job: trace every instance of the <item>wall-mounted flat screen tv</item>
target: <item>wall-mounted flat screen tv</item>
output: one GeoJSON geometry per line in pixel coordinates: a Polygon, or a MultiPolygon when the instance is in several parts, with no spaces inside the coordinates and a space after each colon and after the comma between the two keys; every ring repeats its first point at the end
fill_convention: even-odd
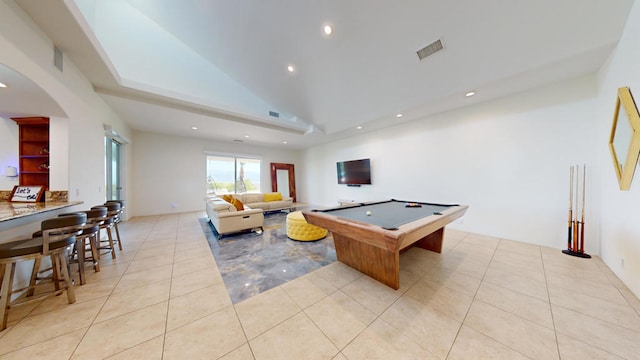
{"type": "Polygon", "coordinates": [[[337,163],[337,174],[338,184],[357,185],[366,185],[371,184],[371,180],[370,159],[359,159],[361,160],[342,161],[337,163]]]}

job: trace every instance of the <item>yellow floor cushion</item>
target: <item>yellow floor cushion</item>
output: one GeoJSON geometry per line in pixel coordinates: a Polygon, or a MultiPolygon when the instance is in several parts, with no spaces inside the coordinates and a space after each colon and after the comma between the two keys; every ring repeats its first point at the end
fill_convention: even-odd
{"type": "Polygon", "coordinates": [[[287,236],[293,240],[304,241],[312,241],[324,238],[328,234],[328,230],[314,225],[308,224],[301,211],[296,211],[288,214],[286,218],[286,224],[287,236]]]}

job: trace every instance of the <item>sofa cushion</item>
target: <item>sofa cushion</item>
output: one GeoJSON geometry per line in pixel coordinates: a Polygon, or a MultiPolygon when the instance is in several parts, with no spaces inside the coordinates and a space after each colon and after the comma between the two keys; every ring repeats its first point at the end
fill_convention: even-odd
{"type": "Polygon", "coordinates": [[[242,195],[243,197],[242,199],[244,203],[250,204],[254,203],[263,202],[263,194],[261,193],[247,193],[242,195]]]}
{"type": "Polygon", "coordinates": [[[282,196],[281,193],[277,192],[273,192],[275,193],[265,193],[264,196],[264,201],[267,202],[274,201],[278,201],[282,200],[282,196]]]}
{"type": "Polygon", "coordinates": [[[262,209],[266,211],[270,210],[270,204],[266,202],[255,202],[257,203],[253,203],[250,205],[254,208],[257,208],[262,209]]]}
{"type": "Polygon", "coordinates": [[[231,204],[239,211],[243,211],[244,209],[243,204],[240,200],[236,198],[232,198],[231,204]]]}

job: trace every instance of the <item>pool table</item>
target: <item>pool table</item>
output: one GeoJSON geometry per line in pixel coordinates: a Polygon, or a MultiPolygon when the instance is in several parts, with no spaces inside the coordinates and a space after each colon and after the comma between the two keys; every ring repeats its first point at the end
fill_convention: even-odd
{"type": "Polygon", "coordinates": [[[363,203],[347,206],[318,210],[304,210],[303,214],[308,223],[325,228],[332,232],[338,260],[397,290],[399,286],[399,253],[412,245],[440,253],[442,249],[444,227],[464,215],[469,206],[463,205],[449,205],[407,201],[391,199],[387,201],[363,203]]]}

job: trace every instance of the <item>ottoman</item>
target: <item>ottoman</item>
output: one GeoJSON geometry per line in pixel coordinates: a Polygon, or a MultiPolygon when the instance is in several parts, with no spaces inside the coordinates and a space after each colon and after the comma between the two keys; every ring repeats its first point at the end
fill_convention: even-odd
{"type": "Polygon", "coordinates": [[[301,211],[290,212],[286,217],[286,226],[287,236],[293,240],[304,241],[315,241],[324,238],[328,234],[328,230],[314,225],[308,224],[301,211]]]}

